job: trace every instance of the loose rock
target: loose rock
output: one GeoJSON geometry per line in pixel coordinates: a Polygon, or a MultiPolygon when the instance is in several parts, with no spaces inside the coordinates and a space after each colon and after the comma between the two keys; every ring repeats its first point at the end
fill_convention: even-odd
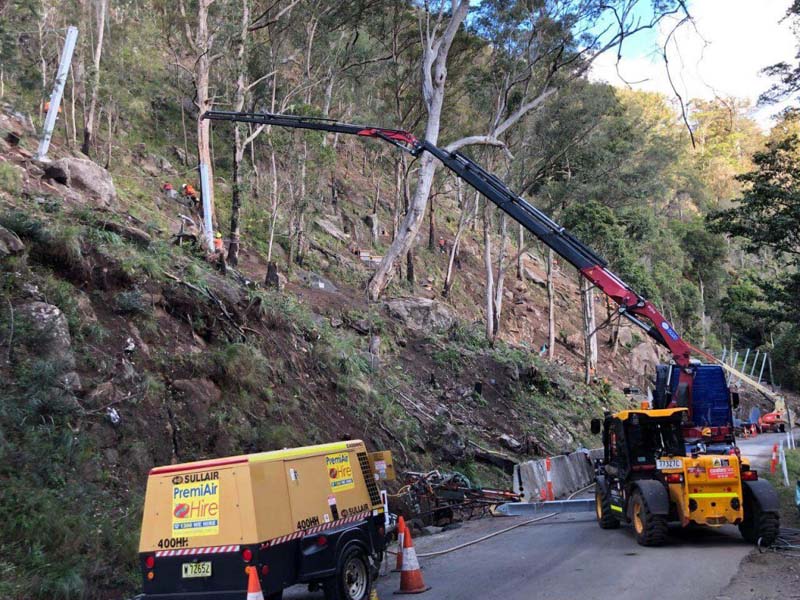
{"type": "Polygon", "coordinates": [[[404,298],[390,300],[386,303],[386,307],[392,316],[401,320],[408,328],[418,332],[425,331],[449,329],[456,322],[456,316],[453,310],[445,304],[426,298],[404,298]]]}
{"type": "Polygon", "coordinates": [[[97,207],[112,209],[117,207],[117,194],[112,178],[108,171],[90,160],[69,157],[60,159],[46,166],[44,176],[66,186],[83,192],[96,201],[97,207]]]}
{"type": "Polygon", "coordinates": [[[43,359],[55,362],[62,366],[65,372],[73,371],[75,367],[75,359],[71,344],[71,339],[66,317],[58,307],[42,302],[30,302],[18,308],[21,319],[28,323],[35,333],[35,342],[30,344],[29,350],[36,353],[43,359]]]}
{"type": "Polygon", "coordinates": [[[0,226],[0,257],[19,254],[24,251],[25,246],[16,233],[0,226]]]}

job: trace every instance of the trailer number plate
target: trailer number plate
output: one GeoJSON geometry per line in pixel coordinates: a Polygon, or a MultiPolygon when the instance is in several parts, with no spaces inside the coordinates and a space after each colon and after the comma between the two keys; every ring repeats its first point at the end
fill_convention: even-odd
{"type": "Polygon", "coordinates": [[[209,560],[205,562],[189,563],[182,563],[182,578],[210,577],[212,572],[212,564],[209,560]]]}
{"type": "Polygon", "coordinates": [[[656,467],[658,470],[675,469],[682,469],[683,465],[681,459],[658,459],[656,462],[656,467]]]}

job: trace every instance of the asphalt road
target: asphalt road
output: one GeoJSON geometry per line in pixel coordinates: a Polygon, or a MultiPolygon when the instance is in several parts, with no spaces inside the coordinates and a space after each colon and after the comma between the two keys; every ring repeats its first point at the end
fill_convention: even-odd
{"type": "MultiPolygon", "coordinates": [[[[428,600],[533,600],[633,600],[650,599],[714,600],[737,572],[741,561],[754,548],[742,540],[736,527],[728,526],[717,529],[671,527],[668,543],[660,548],[643,548],[636,543],[630,526],[615,530],[600,530],[592,512],[553,517],[545,521],[516,529],[475,545],[440,556],[420,559],[425,582],[433,588],[419,597],[428,600]]],[[[461,529],[415,540],[418,554],[447,549],[521,522],[527,517],[485,519],[466,523],[461,529]]],[[[785,434],[763,434],[754,438],[737,440],[744,454],[758,470],[768,468],[773,445],[785,439],[785,434]]],[[[377,590],[380,598],[389,598],[399,588],[399,575],[392,573],[379,579],[377,590]]],[[[321,600],[322,593],[310,593],[303,587],[297,586],[286,591],[284,598],[296,600],[321,600]]]]}
{"type": "MultiPolygon", "coordinates": [[[[636,543],[630,528],[624,527],[618,530],[600,530],[592,512],[555,517],[540,523],[519,528],[473,546],[434,558],[420,558],[425,582],[433,588],[420,597],[430,600],[458,600],[475,599],[530,600],[539,598],[550,600],[631,600],[671,598],[712,600],[726,586],[737,571],[740,562],[753,548],[743,541],[734,527],[715,529],[672,529],[667,546],[657,548],[643,548],[636,543]]],[[[421,554],[451,547],[526,520],[520,517],[485,519],[468,523],[461,529],[416,540],[416,550],[421,554]]],[[[378,581],[379,598],[388,598],[399,587],[399,574],[389,574],[378,581]]],[[[321,599],[321,593],[311,594],[299,586],[285,593],[286,599],[321,599]]]]}
{"type": "MultiPolygon", "coordinates": [[[[741,450],[742,456],[751,459],[751,463],[755,468],[760,469],[768,468],[774,444],[780,445],[782,440],[785,448],[787,439],[786,433],[764,433],[748,439],[737,438],[737,443],[741,450]]],[[[794,436],[796,441],[800,441],[800,431],[794,429],[794,436]]]]}

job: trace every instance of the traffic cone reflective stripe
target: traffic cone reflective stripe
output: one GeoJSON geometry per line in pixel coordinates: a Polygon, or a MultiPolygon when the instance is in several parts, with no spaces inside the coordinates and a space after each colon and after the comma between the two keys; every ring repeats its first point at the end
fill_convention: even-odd
{"type": "Polygon", "coordinates": [[[406,529],[404,537],[403,560],[400,581],[400,589],[395,592],[397,594],[413,594],[425,592],[431,588],[425,585],[411,535],[410,530],[406,529]]]}
{"type": "Polygon", "coordinates": [[[396,558],[396,564],[394,572],[399,572],[402,570],[403,558],[404,536],[406,528],[405,522],[403,516],[399,516],[397,524],[397,538],[398,542],[396,558]]]}
{"type": "Polygon", "coordinates": [[[245,569],[248,573],[248,587],[246,600],[264,600],[264,598],[260,584],[256,567],[250,566],[245,569]]]}

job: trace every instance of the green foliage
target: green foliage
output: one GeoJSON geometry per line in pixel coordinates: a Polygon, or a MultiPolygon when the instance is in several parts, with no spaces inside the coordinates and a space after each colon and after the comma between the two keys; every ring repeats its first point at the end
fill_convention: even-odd
{"type": "Polygon", "coordinates": [[[11,164],[7,162],[0,162],[0,189],[1,189],[12,194],[18,194],[21,188],[21,175],[19,170],[11,164]]]}
{"type": "Polygon", "coordinates": [[[142,315],[152,313],[152,306],[148,298],[138,289],[133,289],[123,291],[117,294],[115,301],[115,311],[120,314],[127,315],[142,315]]]}
{"type": "Polygon", "coordinates": [[[214,353],[213,360],[218,373],[217,378],[222,387],[255,395],[259,394],[266,388],[270,387],[270,377],[272,369],[269,363],[257,347],[244,343],[235,343],[228,345],[214,353]]]}
{"type": "Polygon", "coordinates": [[[766,469],[762,471],[778,493],[780,503],[781,527],[796,528],[800,527],[800,511],[796,505],[795,494],[795,488],[796,482],[800,480],[800,449],[786,449],[785,454],[787,470],[790,486],[784,486],[783,478],[781,469],[779,468],[776,474],[766,473],[766,469]]]}
{"type": "Polygon", "coordinates": [[[709,220],[714,230],[744,238],[746,248],[752,252],[760,252],[764,247],[778,253],[784,253],[794,256],[800,255],[800,170],[798,138],[793,135],[773,143],[764,151],[754,155],[756,170],[738,177],[748,186],[738,206],[710,215],[709,220]]]}

